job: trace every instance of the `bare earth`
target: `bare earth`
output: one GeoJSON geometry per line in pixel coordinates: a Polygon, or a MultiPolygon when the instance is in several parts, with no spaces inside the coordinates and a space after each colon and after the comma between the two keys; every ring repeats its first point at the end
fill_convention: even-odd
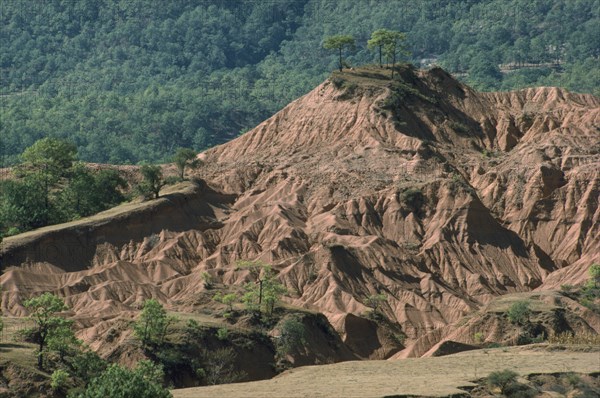
{"type": "MultiPolygon", "coordinates": [[[[64,297],[79,328],[78,336],[107,358],[119,343],[105,340],[115,322],[132,320],[146,298],[156,298],[172,312],[198,313],[210,303],[201,275],[207,272],[222,290],[233,289],[249,281],[249,274],[235,266],[239,259],[269,262],[288,291],[287,304],[322,312],[346,342],[362,342],[369,325],[359,317],[369,310],[365,298],[382,292],[387,298],[380,311],[407,336],[405,350],[387,343],[379,329],[369,335],[370,348],[359,353],[365,360],[427,356],[448,339],[469,345],[477,332],[487,341],[509,341],[511,331],[496,318],[486,318],[485,307],[503,295],[559,290],[562,284],[584,284],[590,264],[600,261],[600,99],[590,95],[573,94],[559,88],[533,88],[513,92],[477,93],[440,69],[423,71],[406,68],[398,74],[402,81],[392,84],[379,68],[338,73],[238,139],[200,154],[205,163],[193,175],[196,181],[169,188],[160,199],[142,204],[128,204],[88,219],[4,239],[0,252],[3,315],[25,317],[24,299],[48,290],[64,297]]],[[[560,305],[578,318],[566,321],[575,332],[600,333],[600,316],[561,296],[560,305]]],[[[540,300],[551,306],[555,299],[551,294],[540,300]]]]}
{"type": "Polygon", "coordinates": [[[174,398],[217,398],[226,397],[255,398],[381,397],[397,395],[449,396],[466,392],[459,387],[476,386],[472,381],[482,378],[494,371],[510,369],[522,376],[534,373],[574,372],[589,373],[600,371],[600,352],[549,352],[544,349],[521,349],[517,348],[505,349],[480,350],[433,358],[415,358],[398,361],[355,361],[328,365],[304,367],[291,370],[271,380],[207,387],[172,390],[174,398]]]}

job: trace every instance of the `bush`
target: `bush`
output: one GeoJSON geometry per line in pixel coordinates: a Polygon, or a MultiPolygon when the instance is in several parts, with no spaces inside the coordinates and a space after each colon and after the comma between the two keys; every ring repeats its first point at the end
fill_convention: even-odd
{"type": "Polygon", "coordinates": [[[279,354],[283,356],[287,355],[292,351],[297,349],[306,343],[305,336],[305,328],[303,323],[295,317],[291,317],[282,322],[280,329],[280,336],[277,342],[277,349],[279,354]]]}
{"type": "Polygon", "coordinates": [[[229,336],[229,330],[226,328],[219,328],[217,331],[216,336],[219,340],[224,341],[228,340],[229,336]]]}
{"type": "Polygon", "coordinates": [[[65,370],[61,369],[57,369],[52,373],[51,378],[51,388],[54,390],[59,390],[64,389],[67,383],[69,376],[69,375],[65,370]]]}
{"type": "Polygon", "coordinates": [[[517,301],[511,305],[506,313],[511,323],[521,325],[525,325],[529,320],[531,313],[530,307],[530,303],[526,301],[517,301]]]}
{"type": "Polygon", "coordinates": [[[171,393],[159,383],[163,376],[161,368],[147,361],[141,361],[136,370],[130,370],[115,364],[112,365],[98,377],[94,379],[84,393],[79,395],[78,398],[95,398],[118,397],[155,398],[168,398],[172,397],[171,393]]]}
{"type": "Polygon", "coordinates": [[[403,204],[413,212],[418,212],[421,208],[425,202],[425,198],[421,190],[415,188],[411,188],[401,193],[400,199],[403,204]]]}
{"type": "Polygon", "coordinates": [[[492,372],[487,378],[488,385],[492,387],[496,387],[500,388],[502,394],[505,394],[507,392],[507,388],[512,384],[516,382],[518,375],[517,373],[508,369],[504,369],[506,370],[492,372]]]}

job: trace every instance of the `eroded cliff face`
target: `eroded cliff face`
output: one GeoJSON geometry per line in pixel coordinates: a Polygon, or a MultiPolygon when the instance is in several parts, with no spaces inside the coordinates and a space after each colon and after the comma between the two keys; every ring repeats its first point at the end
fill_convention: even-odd
{"type": "MultiPolygon", "coordinates": [[[[336,75],[238,139],[200,154],[204,164],[194,176],[201,181],[140,209],[115,217],[108,215],[82,224],[7,239],[2,250],[3,311],[23,316],[22,300],[35,293],[49,290],[63,295],[84,326],[81,336],[98,336],[84,331],[98,319],[109,319],[133,312],[146,298],[155,297],[173,310],[192,311],[194,298],[203,292],[202,272],[209,272],[218,283],[240,286],[249,276],[234,265],[239,259],[259,259],[272,265],[290,293],[288,303],[322,311],[350,344],[364,332],[381,342],[360,357],[383,358],[395,354],[385,336],[351,317],[367,312],[366,297],[381,292],[388,297],[381,310],[393,322],[398,322],[410,343],[419,341],[421,348],[404,351],[419,356],[438,343],[458,333],[457,321],[503,294],[558,288],[562,283],[577,284],[586,278],[589,265],[600,260],[600,210],[598,206],[600,155],[600,101],[593,96],[573,94],[552,87],[504,93],[476,93],[440,69],[418,71],[407,68],[400,72],[400,82],[391,83],[380,70],[355,70],[336,75]],[[63,252],[71,245],[78,255],[65,256],[63,252]]],[[[587,324],[600,333],[599,323],[589,314],[587,324]]]]}

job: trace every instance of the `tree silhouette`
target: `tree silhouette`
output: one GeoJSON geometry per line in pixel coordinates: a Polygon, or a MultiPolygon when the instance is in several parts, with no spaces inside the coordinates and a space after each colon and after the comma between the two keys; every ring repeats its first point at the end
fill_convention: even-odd
{"type": "Polygon", "coordinates": [[[338,50],[339,58],[339,71],[342,72],[343,68],[343,63],[342,52],[344,48],[348,48],[352,50],[355,48],[355,41],[353,37],[349,35],[337,35],[326,38],[323,44],[323,48],[331,50],[338,50]]]}

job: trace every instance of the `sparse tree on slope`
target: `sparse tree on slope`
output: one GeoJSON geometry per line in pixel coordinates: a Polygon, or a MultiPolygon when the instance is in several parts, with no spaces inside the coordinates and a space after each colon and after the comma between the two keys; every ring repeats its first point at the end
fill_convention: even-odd
{"type": "Polygon", "coordinates": [[[352,50],[355,48],[355,41],[353,37],[349,35],[337,35],[326,38],[323,44],[323,48],[330,50],[338,50],[339,58],[339,71],[342,72],[344,64],[342,54],[344,48],[348,48],[352,50]]]}
{"type": "Polygon", "coordinates": [[[174,161],[177,167],[180,174],[180,177],[183,181],[186,166],[195,167],[197,163],[195,159],[196,159],[196,153],[194,150],[187,148],[179,148],[176,153],[174,157],[174,161]]]}
{"type": "Polygon", "coordinates": [[[396,31],[387,31],[383,37],[384,45],[383,47],[384,53],[388,59],[388,63],[392,63],[392,74],[391,78],[393,79],[394,75],[394,71],[395,65],[397,61],[398,56],[403,54],[407,54],[404,43],[406,39],[406,35],[404,33],[396,31]]]}
{"type": "Polygon", "coordinates": [[[48,224],[50,217],[50,191],[59,183],[62,178],[66,177],[76,159],[77,151],[75,144],[52,138],[45,138],[35,142],[34,144],[26,149],[21,156],[23,162],[17,169],[17,174],[25,177],[28,181],[36,183],[42,188],[44,195],[44,203],[42,221],[44,225],[48,224]]]}
{"type": "Polygon", "coordinates": [[[150,345],[160,346],[164,341],[168,327],[173,322],[173,318],[167,316],[167,313],[161,304],[156,299],[149,299],[144,302],[143,308],[138,320],[133,327],[135,335],[140,339],[144,348],[150,345]]]}
{"type": "Polygon", "coordinates": [[[34,320],[35,324],[35,328],[38,335],[39,342],[38,355],[38,368],[43,370],[43,361],[49,340],[57,331],[57,329],[64,327],[64,319],[56,314],[66,310],[67,308],[62,299],[55,295],[47,292],[40,296],[29,299],[24,302],[24,306],[30,311],[30,318],[34,320]]]}
{"type": "Polygon", "coordinates": [[[143,177],[143,180],[139,187],[140,192],[145,198],[152,197],[155,199],[159,198],[159,194],[160,190],[166,183],[163,177],[162,171],[159,165],[143,165],[140,170],[143,177]]]}
{"type": "Polygon", "coordinates": [[[92,380],[85,392],[77,397],[82,398],[101,398],[112,397],[127,398],[131,397],[140,398],[167,398],[172,397],[172,394],[162,386],[161,381],[164,375],[161,367],[153,364],[149,361],[141,361],[136,369],[130,370],[116,364],[112,365],[98,377],[92,380]]]}
{"type": "Polygon", "coordinates": [[[373,49],[378,48],[379,60],[379,64],[380,68],[383,67],[382,63],[383,49],[387,42],[387,38],[389,31],[386,29],[378,29],[372,33],[371,38],[367,43],[368,48],[372,50],[373,49]]]}

